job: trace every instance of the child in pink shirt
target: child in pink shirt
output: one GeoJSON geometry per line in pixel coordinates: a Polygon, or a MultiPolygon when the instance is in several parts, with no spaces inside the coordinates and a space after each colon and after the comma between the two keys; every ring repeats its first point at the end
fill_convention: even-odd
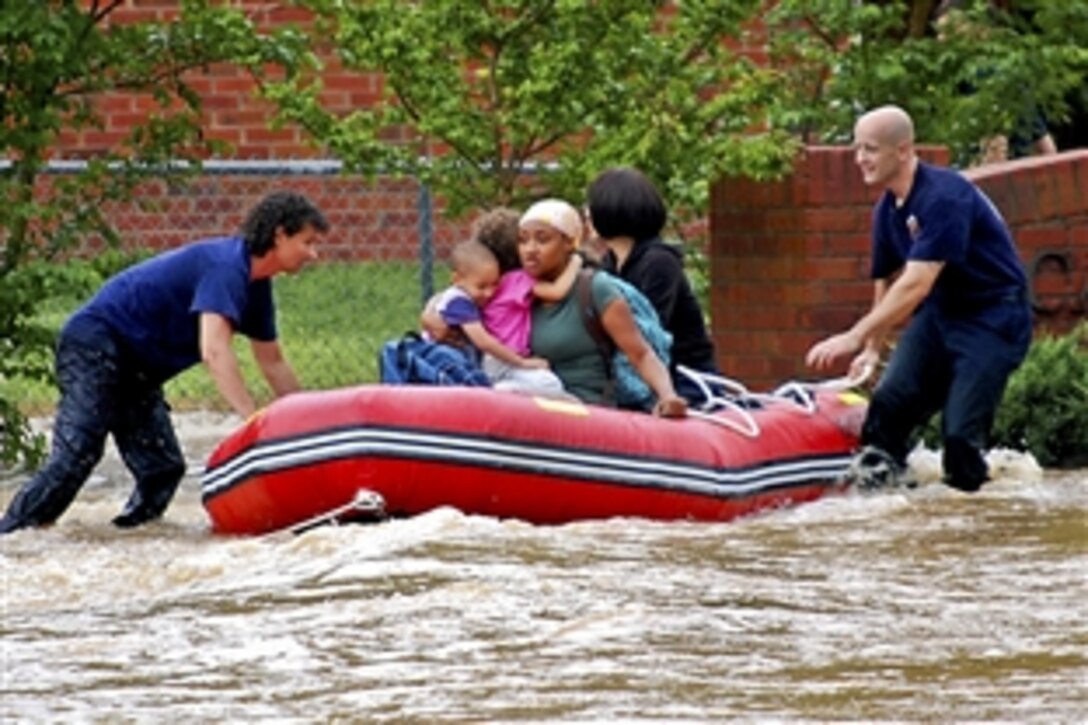
{"type": "MultiPolygon", "coordinates": [[[[518,253],[519,223],[523,216],[511,209],[497,208],[482,215],[474,224],[472,238],[492,251],[497,260],[501,275],[494,292],[481,308],[483,327],[496,340],[521,359],[533,359],[529,344],[531,329],[531,310],[534,299],[557,301],[564,298],[576,280],[582,261],[580,255],[573,255],[572,262],[562,276],[554,282],[540,282],[521,269],[518,253]]],[[[557,396],[565,395],[559,378],[550,370],[516,364],[484,351],[482,368],[496,389],[557,396]]],[[[530,212],[548,214],[548,222],[577,241],[582,237],[582,223],[576,211],[568,203],[547,199],[532,206],[530,212]]],[[[423,323],[424,329],[433,329],[435,322],[444,323],[425,313],[423,323]]]]}

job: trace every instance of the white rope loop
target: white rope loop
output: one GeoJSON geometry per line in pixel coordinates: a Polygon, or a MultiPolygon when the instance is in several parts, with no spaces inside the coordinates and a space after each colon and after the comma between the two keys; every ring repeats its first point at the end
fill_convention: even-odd
{"type": "Polygon", "coordinates": [[[821,391],[847,390],[858,387],[870,377],[874,366],[866,366],[856,378],[847,376],[816,382],[787,381],[768,393],[754,393],[738,381],[721,375],[698,371],[679,364],[677,370],[697,385],[707,401],[698,409],[689,410],[689,416],[731,429],[748,437],[758,437],[762,431],[745,402],[759,405],[788,404],[797,408],[808,416],[817,413],[816,394],[821,391]],[[740,422],[720,414],[726,411],[740,418],[740,422]]]}

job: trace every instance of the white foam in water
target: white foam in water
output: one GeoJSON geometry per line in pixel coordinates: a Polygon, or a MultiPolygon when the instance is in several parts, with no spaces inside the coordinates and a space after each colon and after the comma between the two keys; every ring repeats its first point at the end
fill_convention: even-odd
{"type": "MultiPolygon", "coordinates": [[[[922,490],[900,489],[885,489],[877,497],[860,491],[851,495],[826,497],[808,504],[764,513],[775,521],[803,522],[808,525],[823,523],[841,523],[847,520],[877,520],[911,507],[921,498],[944,495],[948,491],[941,486],[930,487],[931,484],[941,484],[943,473],[941,450],[931,450],[920,444],[908,455],[908,467],[922,490]]],[[[1003,449],[996,449],[988,452],[986,456],[993,484],[1037,484],[1044,480],[1044,471],[1032,454],[1026,452],[1003,449]]]]}
{"type": "Polygon", "coordinates": [[[989,465],[991,477],[995,480],[1020,482],[1025,483],[1035,483],[1042,480],[1044,473],[1034,456],[1029,452],[1016,451],[1009,449],[993,449],[987,455],[987,461],[989,465]]]}
{"type": "Polygon", "coordinates": [[[940,482],[942,475],[942,468],[940,452],[928,449],[920,444],[908,455],[908,466],[920,485],[940,482]]]}
{"type": "MultiPolygon", "coordinates": [[[[989,451],[986,455],[992,481],[1005,482],[1036,483],[1043,479],[1043,469],[1031,453],[1002,448],[989,451]]],[[[940,450],[931,450],[919,444],[908,457],[908,465],[920,484],[924,484],[940,482],[943,475],[940,450]]]]}

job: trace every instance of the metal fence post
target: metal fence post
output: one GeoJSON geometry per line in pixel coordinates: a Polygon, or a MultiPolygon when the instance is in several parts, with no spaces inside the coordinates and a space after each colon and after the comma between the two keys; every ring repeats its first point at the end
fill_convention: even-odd
{"type": "Polygon", "coordinates": [[[434,250],[432,208],[432,200],[429,188],[425,183],[420,183],[418,199],[419,235],[420,284],[422,298],[421,307],[430,299],[434,292],[434,250]]]}

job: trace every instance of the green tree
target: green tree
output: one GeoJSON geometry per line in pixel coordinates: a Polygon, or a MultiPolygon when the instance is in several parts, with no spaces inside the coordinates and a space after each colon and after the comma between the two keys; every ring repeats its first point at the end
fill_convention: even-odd
{"type": "MultiPolygon", "coordinates": [[[[178,174],[180,161],[191,160],[193,169],[214,147],[200,139],[200,100],[186,82],[186,73],[214,62],[234,62],[259,72],[272,63],[291,70],[307,58],[302,34],[286,31],[263,36],[243,14],[208,0],[183,0],[173,21],[111,24],[111,17],[125,4],[119,0],[4,2],[0,8],[0,142],[4,161],[0,169],[0,380],[48,378],[51,374],[50,348],[56,332],[43,315],[52,298],[84,294],[101,281],[94,266],[69,262],[70,252],[85,236],[96,235],[111,245],[118,241],[100,211],[104,202],[129,197],[136,184],[152,175],[178,174]],[[88,161],[79,174],[59,176],[46,174],[51,152],[62,132],[103,126],[95,99],[109,92],[129,92],[153,98],[158,106],[115,150],[88,161]]],[[[0,463],[10,465],[24,458],[33,463],[41,456],[41,441],[30,434],[17,401],[0,396],[0,463]]]]}
{"type": "Polygon", "coordinates": [[[793,129],[809,142],[848,142],[858,111],[893,102],[911,111],[921,141],[950,146],[957,163],[969,163],[978,152],[981,139],[1011,133],[1020,119],[1038,107],[1054,122],[1068,119],[1068,101],[1088,85],[1088,1],[1030,0],[998,3],[977,0],[952,13],[938,35],[931,0],[867,2],[861,6],[851,0],[780,0],[766,17],[772,62],[784,75],[782,102],[774,115],[776,122],[793,129]]]}
{"type": "Polygon", "coordinates": [[[281,122],[297,122],[352,170],[366,175],[392,171],[415,175],[445,196],[454,215],[470,207],[515,203],[545,191],[578,200],[587,180],[607,165],[630,164],[642,167],[663,187],[672,206],[705,215],[708,183],[726,173],[762,178],[784,173],[801,142],[848,142],[858,111],[883,103],[898,102],[914,114],[922,141],[952,146],[958,159],[967,160],[981,138],[1008,132],[1025,110],[1037,105],[1056,121],[1065,118],[1070,90],[1083,87],[1088,59],[1088,1],[1005,0],[976,2],[963,13],[971,22],[937,36],[933,19],[938,0],[684,0],[498,0],[470,3],[459,0],[297,0],[318,15],[318,36],[346,68],[381,74],[384,96],[378,104],[341,115],[322,106],[320,75],[266,89],[282,108],[281,122]],[[772,62],[754,61],[765,47],[772,62]]]}
{"type": "Polygon", "coordinates": [[[417,176],[445,197],[454,213],[473,207],[518,203],[545,190],[577,201],[588,178],[606,166],[626,163],[641,166],[666,188],[674,205],[705,209],[707,182],[728,170],[763,177],[785,171],[796,147],[789,133],[766,128],[764,120],[777,93],[776,72],[757,64],[723,40],[743,37],[745,25],[763,5],[762,0],[688,0],[681,2],[634,0],[493,0],[481,3],[458,0],[300,0],[319,16],[321,32],[346,68],[383,75],[384,101],[339,117],[320,104],[321,77],[268,89],[283,107],[283,119],[298,122],[351,169],[366,174],[392,170],[417,176]]]}

